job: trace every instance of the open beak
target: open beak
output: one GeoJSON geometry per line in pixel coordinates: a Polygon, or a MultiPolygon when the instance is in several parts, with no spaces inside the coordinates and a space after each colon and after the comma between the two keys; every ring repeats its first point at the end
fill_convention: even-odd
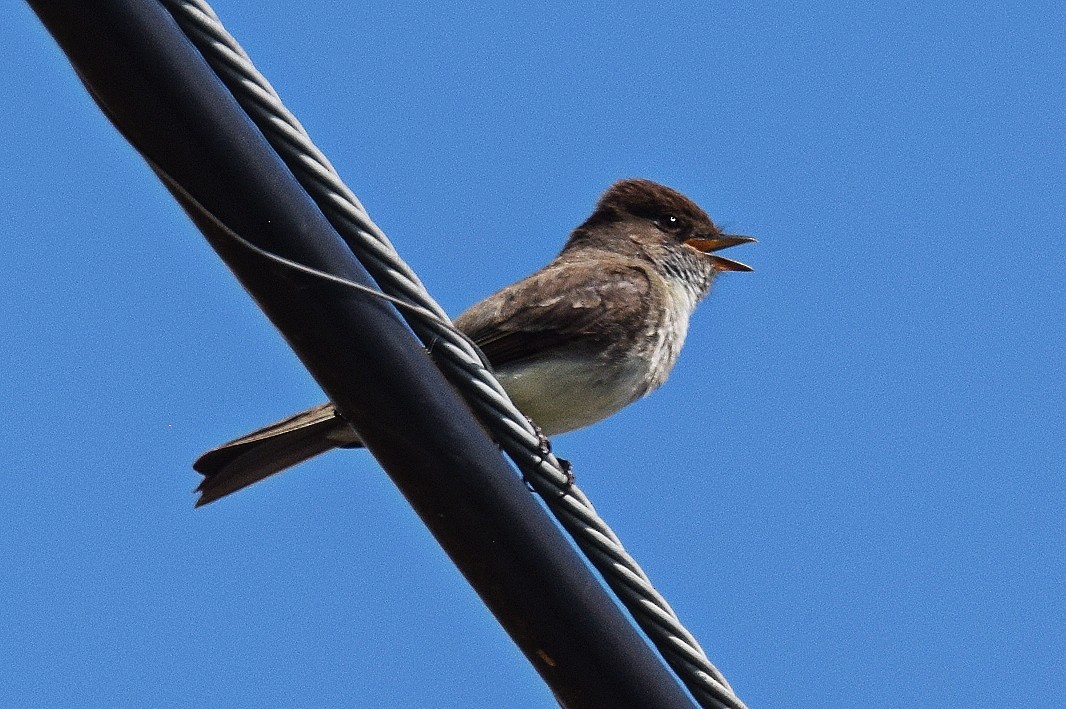
{"type": "Polygon", "coordinates": [[[708,255],[717,270],[728,271],[753,271],[753,269],[745,264],[712,253],[727,248],[747,243],[755,243],[756,239],[745,236],[724,235],[711,239],[698,238],[687,239],[684,243],[708,255]]]}

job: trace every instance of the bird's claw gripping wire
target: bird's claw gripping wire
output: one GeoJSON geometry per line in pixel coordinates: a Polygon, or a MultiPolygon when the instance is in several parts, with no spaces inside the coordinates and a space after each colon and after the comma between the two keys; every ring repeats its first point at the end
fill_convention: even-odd
{"type": "Polygon", "coordinates": [[[538,441],[538,448],[542,456],[546,457],[552,453],[552,449],[550,441],[542,429],[533,419],[528,416],[525,417],[527,421],[533,429],[538,441]]]}
{"type": "MultiPolygon", "coordinates": [[[[531,418],[526,415],[526,419],[534,431],[538,441],[538,452],[545,458],[552,454],[552,447],[550,441],[539,425],[531,418]]],[[[572,464],[568,460],[556,457],[562,471],[566,475],[566,480],[562,487],[562,494],[566,494],[575,483],[575,477],[572,471],[572,464]]],[[[523,480],[531,491],[535,491],[527,477],[523,474],[523,480]]]]}

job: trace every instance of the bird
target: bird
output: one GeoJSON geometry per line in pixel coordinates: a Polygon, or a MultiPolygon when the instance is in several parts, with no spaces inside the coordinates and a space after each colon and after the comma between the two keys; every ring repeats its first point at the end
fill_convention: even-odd
{"type": "MultiPolygon", "coordinates": [[[[684,344],[691,314],[721,272],[752,271],[752,267],[717,254],[723,249],[755,241],[753,237],[725,234],[697,204],[678,191],[647,179],[623,179],[612,184],[599,198],[591,215],[572,231],[559,254],[543,268],[475,304],[455,319],[453,324],[481,349],[498,380],[517,407],[548,437],[582,428],[608,417],[664,384],[684,344]]],[[[361,447],[359,436],[332,404],[327,402],[226,443],[201,455],[192,466],[201,476],[197,508],[331,449],[361,447]]]]}

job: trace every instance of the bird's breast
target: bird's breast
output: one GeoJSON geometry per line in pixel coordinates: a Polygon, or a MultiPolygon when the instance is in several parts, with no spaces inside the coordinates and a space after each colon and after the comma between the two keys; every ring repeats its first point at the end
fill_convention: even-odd
{"type": "Polygon", "coordinates": [[[646,393],[649,373],[647,357],[623,356],[612,358],[598,356],[578,357],[550,356],[502,368],[495,373],[518,408],[540,426],[548,436],[579,429],[608,417],[646,393]]]}
{"type": "Polygon", "coordinates": [[[634,337],[626,342],[613,341],[601,351],[583,350],[579,353],[547,355],[500,368],[495,374],[518,408],[537,423],[548,436],[584,427],[608,417],[658,387],[665,381],[676,361],[686,336],[689,318],[701,295],[684,285],[664,280],[659,283],[658,302],[644,322],[631,324],[634,337]]]}
{"type": "Polygon", "coordinates": [[[663,281],[661,301],[663,305],[659,310],[658,317],[650,319],[649,327],[645,335],[647,341],[648,363],[648,386],[644,393],[650,392],[665,382],[677,359],[686,338],[689,320],[701,297],[702,293],[686,280],[671,278],[663,281]]]}

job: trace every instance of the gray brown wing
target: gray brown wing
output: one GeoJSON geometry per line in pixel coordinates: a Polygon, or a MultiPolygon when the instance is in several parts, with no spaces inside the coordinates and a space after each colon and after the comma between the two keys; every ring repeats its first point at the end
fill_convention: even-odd
{"type": "Polygon", "coordinates": [[[457,318],[454,323],[479,346],[495,368],[554,351],[564,345],[602,350],[619,341],[638,324],[645,321],[652,294],[652,286],[647,272],[639,266],[599,261],[593,263],[582,261],[554,264],[504,289],[472,307],[457,318]]]}

